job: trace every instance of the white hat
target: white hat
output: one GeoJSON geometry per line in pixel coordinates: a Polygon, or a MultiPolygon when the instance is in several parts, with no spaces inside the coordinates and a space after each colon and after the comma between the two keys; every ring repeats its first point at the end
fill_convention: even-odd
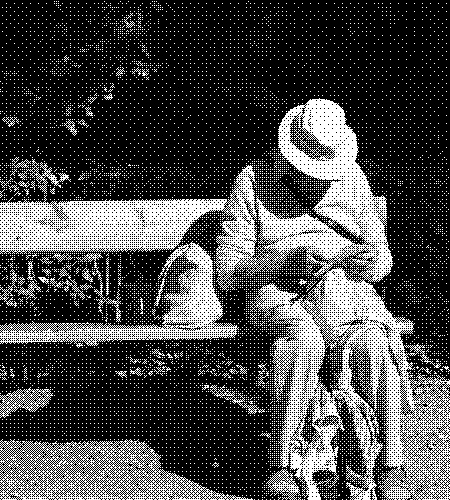
{"type": "Polygon", "coordinates": [[[278,147],[285,158],[298,169],[306,174],[319,179],[328,180],[339,180],[349,168],[350,164],[354,162],[357,154],[357,146],[356,137],[352,130],[345,124],[345,114],[342,108],[334,102],[324,99],[312,99],[305,104],[291,109],[284,117],[279,127],[278,138],[278,147]],[[330,151],[334,152],[334,157],[329,159],[325,157],[315,159],[304,152],[293,143],[291,134],[293,125],[305,130],[314,136],[320,144],[330,151]]]}

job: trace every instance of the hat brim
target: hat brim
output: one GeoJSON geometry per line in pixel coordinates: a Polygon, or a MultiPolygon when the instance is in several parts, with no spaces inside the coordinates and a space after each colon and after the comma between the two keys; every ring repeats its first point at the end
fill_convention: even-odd
{"type": "Polygon", "coordinates": [[[316,159],[309,156],[295,145],[291,141],[291,127],[293,120],[297,119],[302,116],[305,106],[301,105],[290,110],[283,119],[279,127],[278,134],[278,147],[283,156],[296,168],[304,173],[317,179],[334,181],[339,180],[343,177],[348,169],[348,164],[355,161],[357,150],[356,136],[348,126],[344,125],[341,132],[342,140],[340,145],[335,151],[335,157],[331,159],[322,158],[316,159]]]}

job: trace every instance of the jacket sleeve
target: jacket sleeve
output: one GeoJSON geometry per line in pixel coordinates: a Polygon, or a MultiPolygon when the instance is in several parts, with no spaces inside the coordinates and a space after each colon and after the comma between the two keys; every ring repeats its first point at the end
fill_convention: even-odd
{"type": "Polygon", "coordinates": [[[256,244],[256,233],[257,215],[255,205],[255,195],[253,185],[252,167],[248,167],[240,173],[235,182],[231,194],[226,203],[224,210],[225,220],[222,224],[222,229],[217,238],[216,264],[217,284],[223,290],[231,290],[239,287],[237,283],[236,266],[240,261],[249,259],[254,256],[256,244]]]}
{"type": "Polygon", "coordinates": [[[378,251],[378,256],[373,269],[371,282],[378,282],[390,273],[392,266],[392,258],[385,232],[384,223],[376,205],[376,201],[374,197],[366,177],[360,169],[358,174],[354,180],[354,194],[357,201],[357,218],[358,224],[361,230],[361,235],[366,243],[374,245],[378,251]]]}

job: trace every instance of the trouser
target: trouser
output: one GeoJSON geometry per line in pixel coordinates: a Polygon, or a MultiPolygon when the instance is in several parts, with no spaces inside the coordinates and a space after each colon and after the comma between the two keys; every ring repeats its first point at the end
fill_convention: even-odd
{"type": "MultiPolygon", "coordinates": [[[[324,359],[325,345],[322,333],[311,317],[295,318],[275,317],[266,326],[276,338],[272,346],[272,366],[269,386],[272,398],[271,413],[272,432],[269,453],[269,466],[280,467],[288,467],[290,462],[290,450],[292,437],[305,416],[308,404],[313,396],[318,382],[318,372],[324,359]]],[[[384,329],[375,325],[365,327],[361,326],[361,332],[350,344],[350,354],[351,384],[355,391],[373,408],[378,421],[383,448],[380,454],[380,466],[398,466],[403,464],[403,451],[401,439],[401,417],[402,413],[400,376],[392,358],[388,340],[384,329]]]]}

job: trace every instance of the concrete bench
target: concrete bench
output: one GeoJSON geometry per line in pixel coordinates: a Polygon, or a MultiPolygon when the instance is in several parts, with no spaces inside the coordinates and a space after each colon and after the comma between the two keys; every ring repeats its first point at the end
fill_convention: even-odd
{"type": "MultiPolygon", "coordinates": [[[[207,212],[222,210],[225,199],[174,199],[176,200],[69,202],[56,204],[40,203],[2,203],[0,214],[0,253],[83,253],[138,252],[175,249],[191,225],[207,212]]],[[[150,340],[189,340],[234,337],[237,332],[237,325],[221,323],[194,330],[160,327],[153,325],[124,326],[118,325],[61,324],[45,325],[37,324],[0,326],[0,343],[59,342],[90,343],[117,340],[123,341],[150,340]]]]}
{"type": "MultiPolygon", "coordinates": [[[[225,199],[170,199],[166,200],[122,201],[85,201],[56,203],[2,203],[0,213],[0,253],[32,254],[61,253],[94,253],[164,251],[173,250],[183,239],[195,222],[209,213],[220,213],[225,203],[225,199]]],[[[120,341],[198,341],[212,339],[231,339],[237,335],[238,327],[234,321],[229,323],[216,323],[200,329],[190,330],[149,325],[91,324],[38,323],[1,325],[0,330],[0,344],[67,343],[92,345],[103,342],[120,341]]],[[[386,224],[386,201],[384,197],[375,198],[381,220],[386,224]]],[[[411,331],[413,325],[401,318],[398,322],[405,331],[411,331]]]]}

